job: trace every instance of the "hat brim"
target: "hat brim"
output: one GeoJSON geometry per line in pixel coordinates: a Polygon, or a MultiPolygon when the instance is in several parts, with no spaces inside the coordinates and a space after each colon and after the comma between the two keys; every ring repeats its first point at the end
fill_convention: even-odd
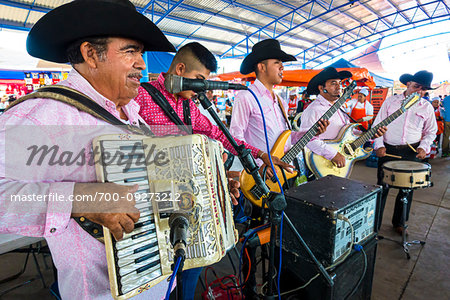
{"type": "Polygon", "coordinates": [[[326,73],[322,73],[322,72],[313,77],[308,84],[307,89],[306,89],[308,94],[311,95],[318,95],[320,92],[318,88],[319,85],[328,80],[333,79],[340,79],[340,80],[352,77],[352,73],[348,71],[339,71],[339,72],[332,74],[332,76],[326,73]]]}
{"type": "Polygon", "coordinates": [[[244,75],[249,74],[255,70],[256,64],[267,59],[278,59],[283,62],[292,61],[298,60],[292,55],[286,53],[280,49],[276,48],[268,48],[263,51],[252,52],[244,58],[240,68],[240,72],[244,75]]]}
{"type": "MultiPolygon", "coordinates": [[[[414,75],[408,74],[402,74],[399,79],[402,84],[407,85],[407,82],[413,81],[416,82],[414,75]]],[[[427,90],[434,90],[438,88],[440,87],[433,88],[427,84],[425,84],[418,82],[420,84],[427,90]]]]}
{"type": "Polygon", "coordinates": [[[103,1],[74,1],[67,4],[60,6],[44,15],[32,28],[29,33],[27,39],[27,50],[30,55],[38,58],[58,63],[64,63],[68,62],[66,51],[70,44],[80,39],[88,37],[121,37],[136,40],[144,44],[144,51],[159,51],[174,52],[175,48],[167,39],[158,27],[146,17],[135,10],[120,4],[103,1]]]}

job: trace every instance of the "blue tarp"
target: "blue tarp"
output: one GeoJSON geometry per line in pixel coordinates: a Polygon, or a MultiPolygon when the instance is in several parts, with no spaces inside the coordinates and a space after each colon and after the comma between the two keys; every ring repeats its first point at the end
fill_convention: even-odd
{"type": "MultiPolygon", "coordinates": [[[[369,71],[370,74],[373,78],[376,84],[376,86],[383,87],[393,87],[394,81],[390,79],[382,77],[373,73],[369,71]]],[[[330,66],[336,68],[360,68],[360,66],[358,66],[342,58],[337,61],[331,64],[330,66]]]]}
{"type": "Polygon", "coordinates": [[[173,59],[174,55],[173,53],[161,52],[147,52],[147,65],[148,73],[158,73],[165,72],[168,70],[171,63],[173,59]]]}
{"type": "Polygon", "coordinates": [[[11,79],[20,80],[24,80],[24,71],[22,70],[0,70],[0,79],[11,79]]]}

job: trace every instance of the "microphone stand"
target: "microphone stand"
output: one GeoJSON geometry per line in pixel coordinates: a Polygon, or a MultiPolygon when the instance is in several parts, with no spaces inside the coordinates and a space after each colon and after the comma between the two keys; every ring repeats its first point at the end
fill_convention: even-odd
{"type": "Polygon", "coordinates": [[[270,191],[259,173],[259,169],[254,159],[251,155],[251,151],[246,148],[244,144],[238,145],[226,127],[221,121],[213,107],[210,101],[206,96],[204,91],[196,93],[200,102],[204,109],[208,111],[237,153],[240,160],[244,168],[253,178],[256,184],[263,192],[267,201],[269,209],[269,219],[271,224],[271,228],[269,248],[269,267],[268,271],[269,275],[268,288],[265,299],[275,299],[275,295],[273,295],[273,280],[274,268],[275,246],[277,234],[277,228],[281,221],[281,216],[282,216],[308,254],[314,262],[319,272],[324,276],[330,287],[334,285],[333,279],[329,275],[321,263],[317,259],[294,226],[290,219],[284,212],[287,205],[284,195],[270,191]]]}

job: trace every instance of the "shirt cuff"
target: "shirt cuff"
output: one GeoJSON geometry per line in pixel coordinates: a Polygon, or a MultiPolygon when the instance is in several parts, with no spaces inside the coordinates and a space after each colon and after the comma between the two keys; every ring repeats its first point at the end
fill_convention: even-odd
{"type": "Polygon", "coordinates": [[[431,150],[431,148],[425,141],[421,141],[418,147],[419,148],[420,148],[424,149],[427,154],[429,154],[431,150]]]}
{"type": "Polygon", "coordinates": [[[374,142],[373,146],[374,150],[379,150],[377,149],[385,147],[382,137],[375,139],[374,142]]]}
{"type": "Polygon", "coordinates": [[[325,158],[330,161],[335,157],[338,152],[337,150],[333,148],[333,149],[328,150],[328,149],[324,151],[323,156],[325,158]]]}
{"type": "Polygon", "coordinates": [[[75,182],[59,182],[57,183],[51,183],[49,191],[49,197],[47,205],[46,224],[45,223],[44,237],[49,237],[57,235],[63,232],[66,228],[70,220],[72,209],[73,193],[75,182]]]}

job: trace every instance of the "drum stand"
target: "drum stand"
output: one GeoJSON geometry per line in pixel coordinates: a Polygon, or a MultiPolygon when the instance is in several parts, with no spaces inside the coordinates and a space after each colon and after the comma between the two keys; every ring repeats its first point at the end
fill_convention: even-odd
{"type": "Polygon", "coordinates": [[[401,226],[403,230],[402,231],[402,244],[403,250],[407,256],[407,260],[411,258],[409,252],[409,247],[415,245],[424,245],[425,243],[424,241],[416,240],[411,241],[407,241],[406,232],[406,230],[408,226],[406,225],[407,207],[408,201],[407,197],[408,197],[412,190],[412,189],[407,188],[405,189],[400,189],[403,193],[403,197],[401,198],[403,211],[402,215],[403,217],[401,226]]]}

